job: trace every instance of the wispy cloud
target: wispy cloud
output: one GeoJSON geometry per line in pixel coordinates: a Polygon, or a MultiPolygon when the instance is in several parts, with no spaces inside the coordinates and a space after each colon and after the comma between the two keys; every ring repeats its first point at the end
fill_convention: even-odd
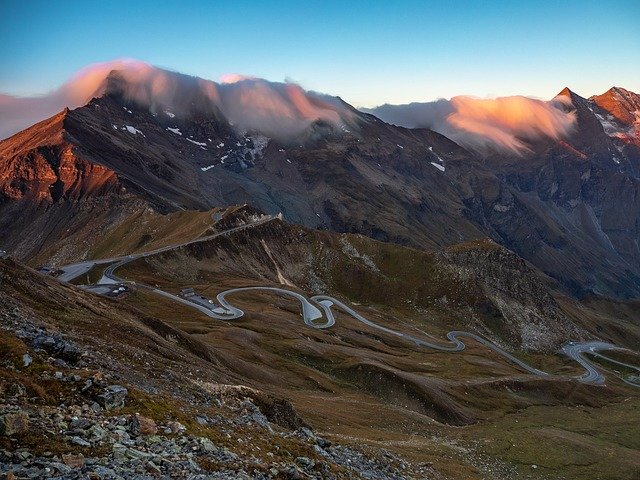
{"type": "Polygon", "coordinates": [[[108,85],[107,79],[112,72],[120,80],[116,85],[127,99],[145,105],[154,111],[169,108],[179,115],[193,108],[194,99],[215,111],[219,111],[229,121],[239,129],[257,130],[269,136],[286,137],[300,134],[314,121],[321,120],[335,124],[349,122],[354,116],[353,111],[338,98],[307,91],[292,83],[271,82],[261,79],[237,75],[225,76],[220,83],[189,76],[162,69],[134,60],[117,60],[109,62],[92,65],[78,72],[72,79],[56,90],[45,95],[29,98],[0,95],[0,138],[4,138],[55,114],[65,107],[74,108],[85,104],[92,98],[104,94],[108,85]]]}
{"type": "Polygon", "coordinates": [[[402,105],[383,105],[366,111],[375,115],[386,122],[410,128],[429,128],[446,136],[465,147],[482,152],[492,149],[506,150],[520,153],[528,149],[527,142],[544,137],[557,139],[567,136],[575,126],[575,114],[560,107],[564,100],[560,97],[548,102],[521,96],[502,97],[493,99],[482,99],[465,96],[458,96],[448,100],[443,99],[426,103],[414,103],[402,105]]]}

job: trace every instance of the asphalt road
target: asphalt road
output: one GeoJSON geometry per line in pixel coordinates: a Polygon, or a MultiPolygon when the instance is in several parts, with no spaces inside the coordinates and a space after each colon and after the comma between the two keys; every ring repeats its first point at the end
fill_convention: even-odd
{"type": "Polygon", "coordinates": [[[154,255],[189,245],[208,241],[217,237],[263,224],[274,219],[276,217],[266,216],[264,218],[248,224],[243,225],[210,235],[182,243],[167,246],[141,253],[104,259],[94,260],[90,260],[58,267],[63,273],[56,277],[59,281],[69,282],[82,275],[87,273],[97,265],[114,263],[108,267],[99,283],[118,283],[121,281],[117,277],[111,278],[114,270],[136,259],[154,255]]]}
{"type": "MultiPolygon", "coordinates": [[[[144,288],[156,294],[198,310],[211,318],[228,321],[241,318],[245,313],[228,301],[227,296],[242,292],[268,292],[300,301],[303,321],[309,327],[323,329],[333,327],[336,322],[332,307],[336,307],[367,326],[406,340],[422,347],[448,352],[460,352],[467,347],[462,339],[469,339],[479,343],[492,350],[531,375],[559,378],[531,366],[488,340],[474,333],[461,331],[452,331],[447,334],[448,343],[434,343],[380,325],[366,318],[341,301],[329,296],[321,295],[311,297],[311,301],[301,294],[283,288],[259,286],[237,288],[224,291],[217,295],[217,300],[225,313],[216,313],[211,309],[170,293],[137,282],[138,288],[144,288]]],[[[190,244],[207,241],[217,237],[248,228],[270,221],[273,217],[267,217],[259,221],[180,244],[168,246],[147,252],[115,258],[81,262],[60,268],[64,273],[56,278],[62,281],[69,281],[87,272],[96,265],[112,263],[105,271],[102,279],[99,284],[121,283],[126,281],[116,276],[115,271],[133,260],[176,249],[190,244]]],[[[586,357],[586,353],[600,355],[596,352],[623,349],[612,344],[599,341],[571,342],[564,345],[561,351],[584,368],[585,372],[572,378],[584,383],[602,385],[606,379],[597,366],[586,357]]],[[[638,366],[624,365],[638,370],[638,366]]],[[[640,387],[636,384],[626,381],[629,385],[640,387]]]]}

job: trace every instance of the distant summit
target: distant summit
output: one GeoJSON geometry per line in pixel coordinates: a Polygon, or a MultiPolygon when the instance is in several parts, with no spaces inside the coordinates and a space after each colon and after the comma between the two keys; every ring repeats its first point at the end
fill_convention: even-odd
{"type": "Polygon", "coordinates": [[[590,97],[593,102],[604,111],[613,116],[616,121],[622,125],[629,126],[640,124],[640,95],[620,87],[613,87],[603,94],[590,97]]]}

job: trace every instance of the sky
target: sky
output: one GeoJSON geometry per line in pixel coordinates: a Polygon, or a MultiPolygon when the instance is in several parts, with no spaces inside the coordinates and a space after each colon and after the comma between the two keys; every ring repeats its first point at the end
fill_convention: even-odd
{"type": "Polygon", "coordinates": [[[293,80],[305,88],[340,96],[357,107],[431,100],[459,95],[486,97],[521,95],[549,99],[566,86],[584,96],[601,93],[615,84],[640,93],[640,0],[574,1],[399,1],[228,1],[47,1],[1,0],[0,27],[0,93],[26,96],[50,92],[87,64],[122,58],[134,58],[165,68],[214,80],[232,72],[278,81],[293,80]]]}

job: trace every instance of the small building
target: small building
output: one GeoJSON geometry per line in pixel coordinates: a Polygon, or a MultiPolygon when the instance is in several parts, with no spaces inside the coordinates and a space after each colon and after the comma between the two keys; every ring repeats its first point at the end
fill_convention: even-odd
{"type": "Polygon", "coordinates": [[[185,288],[181,289],[180,294],[181,297],[186,298],[193,297],[195,294],[195,292],[193,288],[189,287],[187,288],[185,288]]]}

